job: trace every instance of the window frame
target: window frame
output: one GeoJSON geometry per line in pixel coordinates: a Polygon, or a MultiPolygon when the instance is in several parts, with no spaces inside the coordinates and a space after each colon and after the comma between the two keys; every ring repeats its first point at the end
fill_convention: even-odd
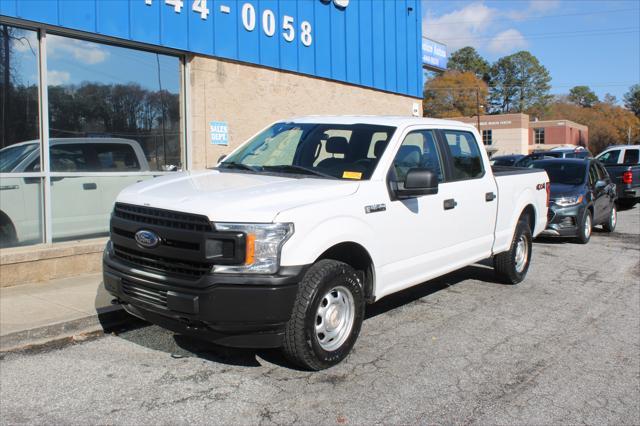
{"type": "Polygon", "coordinates": [[[484,178],[487,173],[483,155],[478,140],[472,131],[465,129],[445,128],[441,128],[436,130],[438,136],[440,140],[441,147],[443,147],[445,154],[447,166],[447,173],[448,179],[444,182],[457,182],[480,179],[484,178]],[[475,143],[480,159],[481,172],[478,176],[465,178],[454,179],[453,153],[452,155],[449,145],[446,139],[445,131],[465,133],[469,134],[475,143]]]}
{"type": "Polygon", "coordinates": [[[0,24],[27,30],[35,31],[37,36],[38,64],[38,97],[39,119],[40,171],[32,172],[0,173],[0,179],[11,178],[40,178],[41,192],[40,197],[42,208],[42,241],[38,244],[53,244],[53,225],[51,184],[54,178],[67,177],[101,177],[156,176],[169,175],[176,172],[170,171],[65,172],[51,172],[50,155],[49,114],[47,62],[47,34],[114,46],[173,56],[178,58],[180,66],[180,111],[183,118],[180,127],[183,136],[180,144],[181,152],[180,156],[183,170],[192,170],[192,149],[190,113],[189,105],[191,100],[189,75],[190,67],[189,57],[183,52],[163,47],[151,48],[141,43],[133,42],[95,34],[87,34],[83,32],[67,29],[63,29],[44,24],[30,24],[18,19],[2,16],[0,20],[0,24]]]}
{"type": "Polygon", "coordinates": [[[545,144],[545,128],[543,127],[533,128],[534,136],[534,145],[540,145],[545,144]]]}

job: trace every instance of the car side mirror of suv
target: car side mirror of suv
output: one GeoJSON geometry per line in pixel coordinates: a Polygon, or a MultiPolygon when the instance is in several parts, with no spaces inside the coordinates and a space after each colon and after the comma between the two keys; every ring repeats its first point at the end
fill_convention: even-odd
{"type": "Polygon", "coordinates": [[[606,187],[607,186],[607,182],[604,180],[598,180],[595,185],[595,189],[602,189],[606,187]]]}
{"type": "Polygon", "coordinates": [[[437,194],[438,190],[438,175],[431,170],[424,168],[413,168],[408,171],[404,182],[398,182],[394,192],[398,199],[403,199],[416,197],[424,195],[428,195],[437,194]]]}

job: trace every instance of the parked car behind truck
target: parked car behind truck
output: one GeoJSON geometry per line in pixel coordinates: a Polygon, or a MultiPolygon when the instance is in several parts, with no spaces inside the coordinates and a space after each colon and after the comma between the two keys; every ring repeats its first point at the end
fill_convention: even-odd
{"type": "Polygon", "coordinates": [[[229,346],[282,347],[286,355],[298,365],[315,370],[331,367],[346,357],[356,342],[364,316],[365,304],[478,261],[492,257],[498,278],[510,284],[524,280],[530,264],[532,239],[545,228],[547,215],[547,176],[544,171],[506,168],[493,170],[475,127],[460,122],[406,117],[317,117],[292,118],[272,125],[235,150],[214,170],[180,173],[131,186],[119,194],[111,220],[111,238],[104,252],[104,286],[130,313],[167,328],[229,346]]]}
{"type": "Polygon", "coordinates": [[[632,208],[640,199],[640,145],[617,145],[608,148],[597,156],[607,170],[613,181],[616,185],[617,195],[617,203],[622,208],[632,208]]]}

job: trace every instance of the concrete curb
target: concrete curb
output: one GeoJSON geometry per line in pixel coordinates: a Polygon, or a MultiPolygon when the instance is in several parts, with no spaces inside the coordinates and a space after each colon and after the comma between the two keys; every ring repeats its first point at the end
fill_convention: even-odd
{"type": "Polygon", "coordinates": [[[93,336],[98,336],[115,328],[130,322],[136,322],[136,319],[124,311],[121,306],[108,306],[96,314],[73,320],[61,322],[31,329],[8,334],[0,337],[0,353],[19,352],[50,346],[58,346],[67,342],[81,341],[93,336]]]}

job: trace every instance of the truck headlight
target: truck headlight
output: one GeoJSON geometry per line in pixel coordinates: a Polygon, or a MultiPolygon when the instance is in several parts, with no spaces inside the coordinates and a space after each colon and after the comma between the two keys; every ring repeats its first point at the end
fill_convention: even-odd
{"type": "Polygon", "coordinates": [[[581,203],[583,199],[582,195],[578,196],[566,197],[561,197],[553,200],[553,202],[557,205],[561,207],[566,207],[576,205],[581,203]]]}
{"type": "Polygon", "coordinates": [[[257,223],[214,223],[215,229],[221,231],[243,232],[246,236],[245,259],[245,263],[241,265],[214,265],[212,272],[221,273],[255,273],[272,274],[277,272],[279,265],[281,248],[286,241],[294,232],[294,227],[292,223],[267,223],[263,224],[257,223]]]}

